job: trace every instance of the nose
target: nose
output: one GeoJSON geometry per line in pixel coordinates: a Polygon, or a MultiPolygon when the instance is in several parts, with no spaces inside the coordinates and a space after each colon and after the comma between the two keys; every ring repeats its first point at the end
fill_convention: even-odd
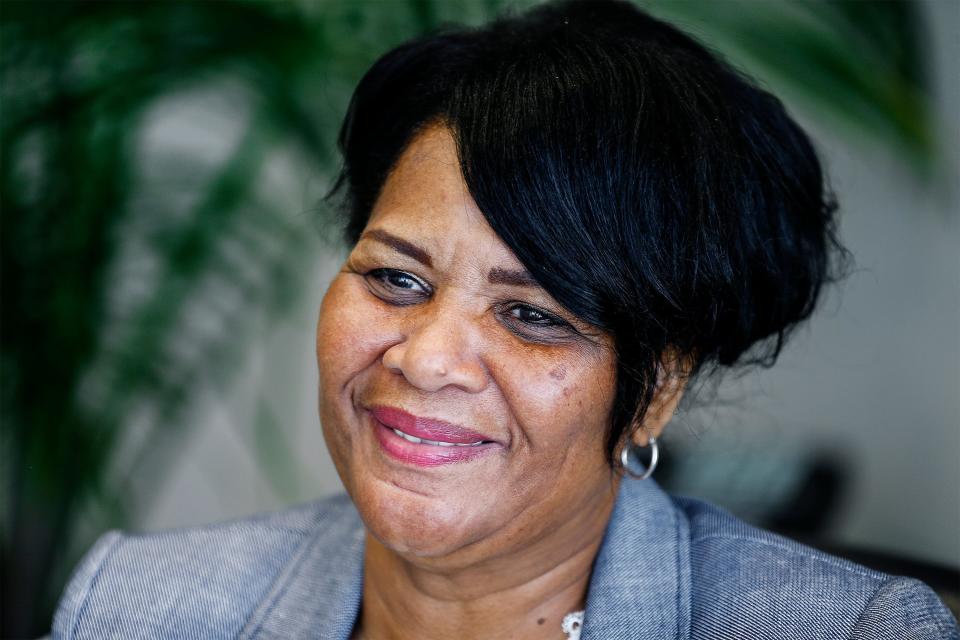
{"type": "Polygon", "coordinates": [[[455,313],[440,313],[435,310],[424,310],[411,325],[404,338],[384,352],[382,360],[386,368],[405,377],[409,383],[427,392],[437,391],[450,384],[468,392],[479,393],[487,385],[488,375],[477,351],[476,328],[471,325],[470,321],[455,313]]]}

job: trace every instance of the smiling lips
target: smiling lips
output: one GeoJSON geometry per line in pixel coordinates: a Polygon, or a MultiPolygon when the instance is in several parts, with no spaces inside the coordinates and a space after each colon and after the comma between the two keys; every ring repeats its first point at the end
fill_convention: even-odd
{"type": "Polygon", "coordinates": [[[415,416],[397,408],[379,406],[369,409],[373,420],[377,438],[383,450],[392,458],[419,466],[434,466],[470,460],[486,454],[500,445],[484,435],[468,429],[439,420],[415,416]]]}

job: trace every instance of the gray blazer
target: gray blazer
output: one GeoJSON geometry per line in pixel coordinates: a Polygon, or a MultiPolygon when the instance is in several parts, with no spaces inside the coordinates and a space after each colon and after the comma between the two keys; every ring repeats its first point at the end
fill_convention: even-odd
{"type": "MultiPolygon", "coordinates": [[[[652,481],[624,481],[591,577],[582,640],[653,639],[958,639],[958,624],[931,589],[917,580],[886,575],[843,560],[748,525],[724,511],[700,501],[670,497],[652,481]]],[[[105,534],[79,565],[63,596],[54,621],[53,638],[349,638],[361,604],[364,529],[349,498],[342,496],[276,513],[210,526],[142,535],[105,534]]]]}

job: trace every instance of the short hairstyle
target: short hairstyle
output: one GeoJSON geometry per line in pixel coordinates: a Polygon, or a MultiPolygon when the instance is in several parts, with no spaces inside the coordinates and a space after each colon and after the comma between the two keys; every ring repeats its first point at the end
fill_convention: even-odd
{"type": "Polygon", "coordinates": [[[755,364],[773,366],[793,328],[812,313],[824,284],[836,278],[847,253],[836,237],[834,214],[837,208],[809,138],[787,114],[781,102],[688,35],[621,0],[574,0],[544,4],[518,16],[504,16],[481,28],[445,27],[394,48],[376,61],[357,86],[339,136],[344,168],[329,195],[342,194],[348,243],[356,244],[391,168],[415,134],[440,120],[454,135],[464,182],[489,224],[547,292],[573,314],[613,336],[617,362],[617,387],[606,447],[612,466],[617,466],[616,450],[648,411],[664,362],[672,353],[683,359],[688,379],[707,369],[755,364]]]}

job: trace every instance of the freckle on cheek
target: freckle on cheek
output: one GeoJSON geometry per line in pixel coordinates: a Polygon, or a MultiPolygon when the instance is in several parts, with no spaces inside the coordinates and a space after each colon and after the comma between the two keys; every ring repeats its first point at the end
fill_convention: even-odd
{"type": "Polygon", "coordinates": [[[556,380],[562,380],[565,378],[566,374],[565,368],[563,366],[559,366],[554,369],[549,373],[550,377],[556,380]]]}

